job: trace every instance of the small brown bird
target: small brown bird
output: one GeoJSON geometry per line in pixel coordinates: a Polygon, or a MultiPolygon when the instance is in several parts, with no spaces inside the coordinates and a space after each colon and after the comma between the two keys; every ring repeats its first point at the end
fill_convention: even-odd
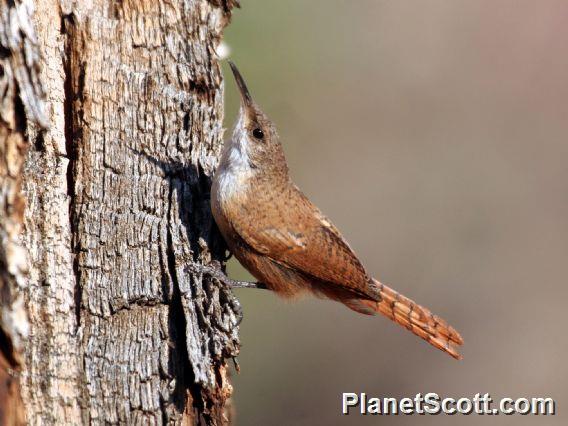
{"type": "Polygon", "coordinates": [[[286,298],[308,293],[338,301],[355,311],[369,315],[380,313],[457,359],[461,358],[455,346],[464,342],[456,330],[426,309],[369,276],[359,260],[337,229],[307,198],[291,180],[282,147],[274,125],[253,100],[241,75],[235,65],[229,62],[241,95],[241,107],[232,137],[225,145],[213,182],[211,202],[214,218],[232,253],[249,272],[269,289],[286,298]]]}

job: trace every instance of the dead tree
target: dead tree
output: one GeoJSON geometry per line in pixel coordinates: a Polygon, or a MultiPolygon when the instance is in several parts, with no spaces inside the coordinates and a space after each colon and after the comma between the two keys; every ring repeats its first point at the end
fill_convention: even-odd
{"type": "Polygon", "coordinates": [[[231,387],[226,363],[238,353],[239,308],[230,291],[212,278],[189,272],[188,265],[222,259],[226,250],[211,216],[209,204],[210,182],[222,144],[223,83],[216,51],[236,0],[0,0],[0,353],[0,424],[98,424],[115,423],[154,424],[229,423],[231,387]]]}

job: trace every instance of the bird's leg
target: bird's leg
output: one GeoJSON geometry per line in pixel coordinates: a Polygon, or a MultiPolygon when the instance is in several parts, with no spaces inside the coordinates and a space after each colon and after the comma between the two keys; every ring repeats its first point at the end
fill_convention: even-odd
{"type": "Polygon", "coordinates": [[[212,261],[209,265],[193,264],[187,267],[187,270],[191,272],[204,274],[216,279],[232,289],[239,288],[244,288],[267,289],[266,285],[262,283],[256,282],[240,281],[229,278],[223,271],[219,262],[217,261],[212,261]]]}

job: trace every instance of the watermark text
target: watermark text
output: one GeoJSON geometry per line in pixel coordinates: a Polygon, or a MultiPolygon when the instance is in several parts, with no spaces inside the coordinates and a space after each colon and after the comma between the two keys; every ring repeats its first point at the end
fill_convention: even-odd
{"type": "Polygon", "coordinates": [[[481,415],[497,415],[501,414],[508,415],[554,415],[556,411],[556,401],[550,397],[514,398],[505,397],[495,401],[488,393],[482,394],[478,393],[471,397],[462,397],[458,398],[446,397],[442,398],[436,393],[416,394],[413,398],[371,397],[364,393],[342,393],[342,414],[401,415],[425,414],[436,415],[440,414],[453,415],[459,414],[464,415],[476,414],[481,415]]]}

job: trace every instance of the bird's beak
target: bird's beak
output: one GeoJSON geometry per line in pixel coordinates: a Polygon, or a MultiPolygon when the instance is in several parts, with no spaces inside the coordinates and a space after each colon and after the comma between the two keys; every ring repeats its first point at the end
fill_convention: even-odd
{"type": "Polygon", "coordinates": [[[232,71],[241,96],[241,102],[243,107],[246,111],[250,111],[253,106],[253,101],[249,91],[243,78],[235,64],[231,61],[228,61],[232,71]]]}

